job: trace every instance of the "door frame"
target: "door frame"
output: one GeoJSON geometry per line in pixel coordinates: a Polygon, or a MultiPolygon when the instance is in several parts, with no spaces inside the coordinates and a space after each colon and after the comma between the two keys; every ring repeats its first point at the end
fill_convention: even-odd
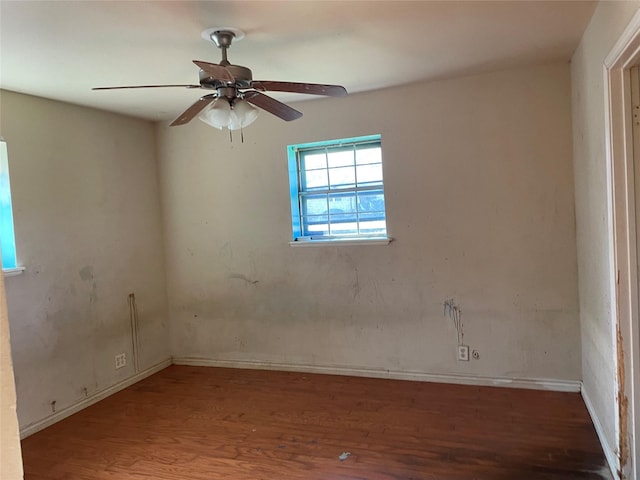
{"type": "Polygon", "coordinates": [[[604,66],[605,101],[605,146],[607,177],[609,249],[611,272],[610,283],[612,338],[614,342],[615,388],[615,417],[616,452],[615,465],[611,465],[620,478],[640,478],[640,418],[636,419],[640,414],[640,324],[639,319],[638,244],[636,222],[633,139],[630,69],[640,63],[640,11],[638,11],[605,59],[604,66]]]}

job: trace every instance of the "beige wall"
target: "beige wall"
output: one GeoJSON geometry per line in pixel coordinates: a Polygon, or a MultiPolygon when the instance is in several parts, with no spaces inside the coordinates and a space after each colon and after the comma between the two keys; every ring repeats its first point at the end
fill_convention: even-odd
{"type": "Polygon", "coordinates": [[[613,299],[610,295],[611,273],[608,221],[605,145],[605,95],[603,75],[603,63],[606,56],[639,6],[639,2],[600,2],[572,60],[574,168],[575,176],[577,235],[582,347],[583,351],[582,370],[584,389],[592,404],[604,436],[605,447],[612,451],[617,450],[617,441],[615,437],[615,346],[611,313],[613,299]]]}
{"type": "Polygon", "coordinates": [[[0,274],[0,477],[4,480],[17,480],[23,478],[20,442],[16,406],[16,395],[11,355],[9,328],[5,294],[4,289],[4,277],[0,274]]]}
{"type": "Polygon", "coordinates": [[[136,295],[140,321],[140,368],[145,369],[169,357],[166,295],[159,193],[156,169],[155,132],[153,123],[24,95],[3,91],[0,97],[2,117],[0,134],[7,140],[19,263],[26,267],[24,274],[6,279],[6,286],[21,429],[53,414],[52,401],[59,411],[132,376],[134,372],[128,298],[129,292],[136,295]],[[127,353],[128,365],[115,371],[114,356],[121,352],[127,353]]]}
{"type": "Polygon", "coordinates": [[[334,99],[298,103],[305,117],[289,124],[262,113],[258,121],[246,130],[244,144],[197,121],[184,127],[159,128],[159,149],[173,354],[179,357],[371,369],[518,378],[581,379],[574,217],[569,64],[559,63],[416,85],[334,99]],[[313,248],[289,248],[291,234],[286,144],[356,136],[381,132],[389,233],[395,240],[388,246],[333,246],[313,248]],[[443,316],[443,301],[452,297],[463,310],[464,342],[480,352],[480,359],[466,363],[455,360],[456,333],[451,320],[443,316]]]}
{"type": "Polygon", "coordinates": [[[136,292],[142,324],[142,369],[169,356],[166,311],[171,316],[171,351],[180,357],[417,372],[537,379],[579,380],[581,364],[573,200],[569,65],[563,63],[538,66],[298,104],[306,117],[289,124],[265,114],[245,132],[244,144],[197,121],[183,127],[157,128],[161,183],[157,188],[154,126],[143,121],[3,91],[1,135],[8,141],[19,259],[27,268],[25,274],[6,279],[21,427],[51,416],[51,400],[59,410],[133,375],[131,360],[126,369],[114,371],[113,356],[123,350],[131,358],[127,293],[136,292]],[[286,144],[370,134],[382,133],[389,233],[396,240],[387,246],[289,248],[291,233],[286,152],[286,144]],[[456,334],[452,321],[443,316],[443,301],[452,297],[463,310],[465,342],[480,352],[480,359],[465,363],[455,361],[456,334]],[[169,304],[167,310],[162,254],[164,236],[169,304]]]}

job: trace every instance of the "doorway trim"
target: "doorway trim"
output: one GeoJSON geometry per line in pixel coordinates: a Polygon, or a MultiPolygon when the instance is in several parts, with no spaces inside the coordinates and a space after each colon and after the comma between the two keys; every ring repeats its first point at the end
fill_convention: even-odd
{"type": "Polygon", "coordinates": [[[610,235],[611,295],[611,315],[615,356],[615,443],[615,462],[611,467],[619,478],[640,478],[640,419],[636,420],[636,411],[640,416],[640,342],[638,262],[638,251],[636,223],[633,140],[630,69],[640,63],[640,11],[638,11],[605,59],[604,66],[605,101],[605,144],[609,217],[607,227],[610,235]]]}

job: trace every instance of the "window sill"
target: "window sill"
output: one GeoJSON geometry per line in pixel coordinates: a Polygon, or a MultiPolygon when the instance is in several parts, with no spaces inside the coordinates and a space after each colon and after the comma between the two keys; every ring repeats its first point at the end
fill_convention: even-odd
{"type": "Polygon", "coordinates": [[[15,276],[23,274],[25,270],[25,267],[16,267],[12,268],[3,268],[2,271],[5,277],[15,276]]]}
{"type": "Polygon", "coordinates": [[[385,237],[383,238],[374,238],[342,239],[320,240],[302,240],[289,242],[289,246],[294,247],[307,247],[330,246],[351,246],[374,245],[388,245],[393,239],[389,237],[385,237]]]}

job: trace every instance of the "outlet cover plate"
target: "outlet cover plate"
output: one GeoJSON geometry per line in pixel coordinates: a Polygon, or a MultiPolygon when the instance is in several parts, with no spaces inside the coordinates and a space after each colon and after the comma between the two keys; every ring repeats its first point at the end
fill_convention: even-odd
{"type": "Polygon", "coordinates": [[[122,353],[115,356],[115,368],[118,369],[122,368],[126,366],[126,353],[122,353]]]}
{"type": "Polygon", "coordinates": [[[458,361],[469,361],[469,346],[465,345],[458,345],[457,350],[457,357],[458,361]]]}

